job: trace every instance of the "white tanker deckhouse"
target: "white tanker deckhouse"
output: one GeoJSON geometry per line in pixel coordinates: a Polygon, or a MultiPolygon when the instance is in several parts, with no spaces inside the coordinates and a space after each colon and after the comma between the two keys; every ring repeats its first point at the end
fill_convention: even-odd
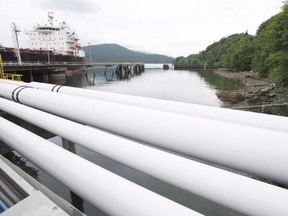
{"type": "Polygon", "coordinates": [[[81,48],[79,40],[75,30],[70,29],[70,28],[66,22],[61,22],[58,26],[54,26],[53,23],[54,13],[50,12],[48,15],[49,19],[49,25],[46,24],[44,25],[37,24],[37,26],[34,26],[34,29],[26,32],[29,37],[29,48],[33,50],[53,51],[53,53],[58,54],[74,56],[81,57],[85,56],[84,52],[79,48],[81,48]]]}

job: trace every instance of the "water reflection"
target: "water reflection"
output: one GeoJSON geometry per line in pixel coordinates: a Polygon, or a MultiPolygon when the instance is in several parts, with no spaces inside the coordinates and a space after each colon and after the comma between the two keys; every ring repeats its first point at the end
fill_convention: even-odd
{"type": "Polygon", "coordinates": [[[228,84],[233,81],[227,79],[221,80],[222,77],[213,73],[202,74],[198,72],[190,71],[184,71],[164,70],[161,68],[146,68],[145,73],[142,73],[141,76],[135,76],[131,79],[123,80],[114,80],[111,82],[112,73],[109,78],[108,73],[112,71],[106,70],[106,75],[104,74],[105,68],[95,68],[92,73],[96,73],[96,79],[93,86],[88,84],[86,78],[81,75],[67,76],[67,85],[70,86],[104,91],[149,97],[162,99],[173,100],[183,102],[207,105],[220,107],[222,103],[215,94],[218,88],[218,82],[228,84]],[[208,75],[215,77],[214,79],[209,78],[208,75]],[[214,83],[210,83],[209,81],[214,81],[214,83]]]}
{"type": "Polygon", "coordinates": [[[93,70],[91,73],[89,69],[85,71],[85,76],[88,84],[91,85],[95,85],[96,74],[93,70]]]}
{"type": "Polygon", "coordinates": [[[12,151],[11,152],[5,153],[6,154],[2,155],[15,165],[22,169],[24,171],[35,179],[38,180],[39,180],[39,176],[38,171],[35,167],[29,165],[28,161],[26,159],[12,151]]]}
{"type": "Polygon", "coordinates": [[[221,107],[222,103],[215,94],[217,90],[221,90],[234,89],[239,87],[240,83],[236,81],[221,76],[211,71],[202,71],[164,70],[161,68],[146,68],[145,73],[127,80],[117,80],[117,77],[113,75],[115,68],[106,68],[96,68],[89,72],[92,78],[94,73],[96,77],[93,85],[90,85],[85,78],[83,80],[83,75],[72,76],[68,76],[66,85],[71,86],[104,91],[120,93],[155,98],[171,100],[190,103],[221,107]]]}
{"type": "MultiPolygon", "coordinates": [[[[87,84],[83,83],[83,79],[81,77],[84,75],[69,75],[67,76],[66,85],[71,86],[81,86],[81,87],[98,85],[105,84],[109,83],[109,82],[125,80],[130,80],[132,77],[140,75],[144,72],[144,69],[142,65],[123,65],[119,64],[121,65],[114,65],[116,66],[109,65],[101,66],[97,66],[90,68],[86,69],[84,74],[87,84]],[[72,79],[76,77],[80,78],[79,79],[79,81],[72,79]]],[[[57,84],[59,83],[54,83],[57,84]]]]}
{"type": "Polygon", "coordinates": [[[104,73],[105,77],[107,82],[109,82],[114,80],[114,76],[115,74],[113,70],[113,67],[111,66],[106,66],[104,73]]]}
{"type": "Polygon", "coordinates": [[[236,80],[230,79],[219,75],[213,71],[207,71],[201,70],[203,71],[197,71],[198,75],[203,78],[206,82],[211,84],[215,86],[217,90],[229,90],[236,89],[242,86],[243,84],[240,82],[236,80]]]}

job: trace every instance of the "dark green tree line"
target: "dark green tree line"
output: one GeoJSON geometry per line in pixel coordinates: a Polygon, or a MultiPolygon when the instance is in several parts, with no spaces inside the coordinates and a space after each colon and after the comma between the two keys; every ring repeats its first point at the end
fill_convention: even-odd
{"type": "Polygon", "coordinates": [[[249,35],[248,33],[234,34],[224,38],[217,42],[215,42],[209,46],[203,51],[197,54],[193,54],[187,57],[177,57],[174,63],[179,64],[193,65],[206,64],[210,66],[214,66],[223,67],[231,70],[242,71],[253,70],[263,76],[267,76],[279,85],[288,86],[288,6],[287,1],[285,1],[281,12],[262,23],[259,27],[255,36],[249,35]]]}
{"type": "Polygon", "coordinates": [[[210,66],[214,66],[223,67],[233,70],[250,70],[251,63],[252,47],[253,36],[252,36],[247,33],[241,34],[235,34],[230,36],[226,38],[222,38],[219,42],[216,42],[206,48],[206,50],[201,52],[198,54],[194,54],[190,55],[186,58],[184,57],[180,57],[176,58],[176,64],[184,64],[197,65],[206,64],[210,66]]]}
{"type": "Polygon", "coordinates": [[[253,43],[254,47],[254,54],[252,64],[253,69],[261,74],[261,75],[268,76],[274,81],[279,84],[284,86],[288,86],[288,9],[287,2],[285,2],[281,12],[271,18],[260,25],[253,43]]]}

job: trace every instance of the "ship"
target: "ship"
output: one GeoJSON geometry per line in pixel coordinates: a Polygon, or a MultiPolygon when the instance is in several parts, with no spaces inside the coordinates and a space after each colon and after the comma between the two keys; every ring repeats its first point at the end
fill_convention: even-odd
{"type": "MultiPolygon", "coordinates": [[[[55,26],[54,21],[54,12],[48,12],[48,23],[43,25],[38,24],[34,25],[33,29],[24,31],[24,32],[28,37],[27,41],[28,43],[28,48],[19,48],[18,35],[20,31],[18,27],[13,22],[12,28],[14,37],[14,41],[15,47],[5,47],[0,44],[0,53],[2,57],[3,62],[17,63],[34,62],[44,63],[46,62],[50,64],[54,62],[57,63],[61,63],[65,62],[70,63],[72,62],[77,63],[83,63],[86,61],[84,52],[81,48],[80,41],[76,32],[74,29],[70,28],[67,22],[61,22],[55,26]]],[[[78,69],[74,67],[69,69],[73,70],[78,69]]]]}

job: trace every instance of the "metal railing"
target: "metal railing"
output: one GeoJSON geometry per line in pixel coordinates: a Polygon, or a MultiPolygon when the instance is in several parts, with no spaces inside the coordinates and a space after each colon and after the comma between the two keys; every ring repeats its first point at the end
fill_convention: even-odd
{"type": "MultiPolygon", "coordinates": [[[[251,111],[255,112],[264,113],[262,114],[267,113],[271,113],[271,108],[269,111],[267,108],[279,107],[283,107],[287,109],[287,113],[288,111],[288,103],[282,103],[278,104],[274,103],[276,104],[264,104],[260,105],[246,106],[236,107],[232,107],[232,109],[243,110],[251,111]]],[[[275,114],[274,112],[273,114],[275,114]]]]}
{"type": "Polygon", "coordinates": [[[88,63],[78,62],[57,62],[53,61],[49,62],[45,61],[36,61],[26,62],[24,61],[20,64],[16,62],[9,62],[5,61],[7,62],[3,62],[3,66],[7,67],[12,66],[38,66],[42,65],[40,66],[47,65],[56,65],[54,66],[61,65],[85,65],[88,63]]]}
{"type": "Polygon", "coordinates": [[[11,80],[18,81],[22,81],[22,76],[24,75],[12,73],[4,73],[4,63],[2,61],[2,57],[0,53],[0,79],[11,80]]]}
{"type": "Polygon", "coordinates": [[[48,66],[75,65],[84,65],[82,66],[89,65],[93,65],[97,66],[108,65],[114,66],[117,65],[144,65],[144,63],[142,62],[74,62],[56,61],[49,61],[51,62],[43,61],[29,61],[31,62],[23,61],[20,65],[18,62],[4,61],[3,60],[2,64],[4,67],[19,66],[43,66],[47,65],[48,66]]]}

